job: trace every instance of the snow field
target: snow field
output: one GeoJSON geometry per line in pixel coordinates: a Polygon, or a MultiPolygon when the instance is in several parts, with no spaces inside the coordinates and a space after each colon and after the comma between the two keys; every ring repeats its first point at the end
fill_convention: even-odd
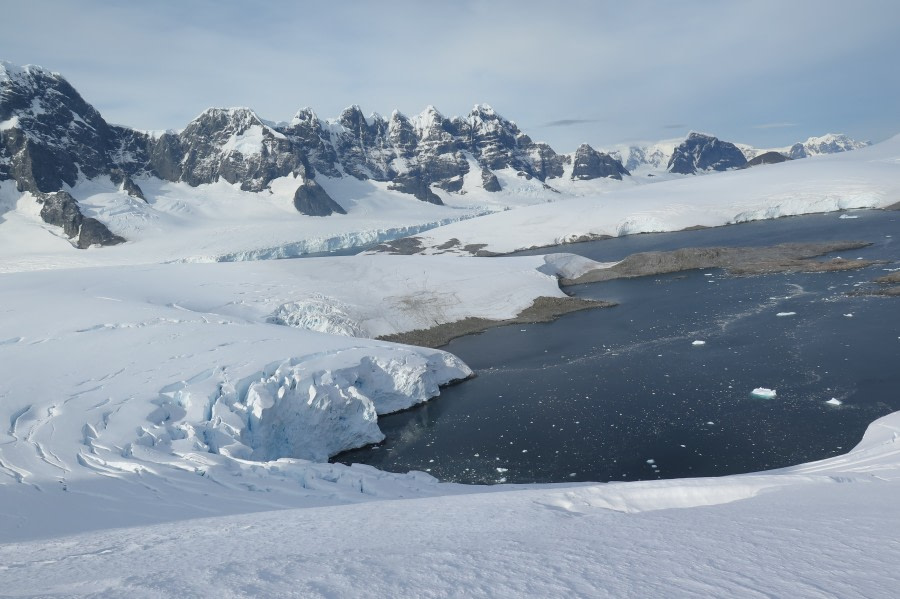
{"type": "Polygon", "coordinates": [[[471,317],[511,318],[540,296],[562,296],[554,276],[536,271],[546,266],[542,256],[491,260],[409,256],[363,256],[241,263],[181,264],[34,271],[1,275],[0,306],[17,317],[0,319],[0,359],[4,383],[0,391],[0,419],[10,424],[0,432],[0,494],[7,509],[0,518],[0,540],[147,522],[269,508],[352,501],[368,498],[432,494],[437,487],[433,478],[421,474],[410,477],[320,463],[335,453],[382,439],[376,415],[404,409],[439,394],[439,386],[471,375],[471,369],[449,353],[364,339],[471,317]],[[125,497],[135,508],[117,516],[103,516],[125,497]],[[60,505],[77,506],[83,518],[60,519],[60,505]]]}

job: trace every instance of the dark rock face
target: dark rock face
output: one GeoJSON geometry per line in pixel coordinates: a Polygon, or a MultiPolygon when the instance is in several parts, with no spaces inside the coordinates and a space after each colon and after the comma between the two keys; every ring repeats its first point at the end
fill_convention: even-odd
{"type": "Polygon", "coordinates": [[[395,177],[394,183],[387,188],[393,190],[414,195],[417,199],[437,205],[443,205],[442,199],[431,190],[421,172],[417,170],[414,170],[395,177]]]}
{"type": "Polygon", "coordinates": [[[293,141],[307,168],[329,177],[340,177],[342,173],[335,167],[338,163],[338,158],[334,148],[331,143],[329,133],[323,128],[323,123],[310,108],[304,108],[299,111],[287,127],[278,130],[293,141]]]}
{"type": "Polygon", "coordinates": [[[300,213],[312,216],[328,216],[335,213],[342,214],[346,214],[346,212],[337,202],[332,199],[322,187],[317,184],[315,180],[309,179],[295,191],[293,203],[295,207],[300,213]]]}
{"type": "Polygon", "coordinates": [[[570,161],[567,156],[557,154],[548,144],[541,142],[532,144],[525,152],[532,166],[532,171],[537,178],[543,181],[547,179],[559,178],[563,176],[564,165],[570,161]]]}
{"type": "Polygon", "coordinates": [[[115,169],[110,172],[111,181],[117,185],[129,195],[142,200],[146,203],[146,199],[141,189],[132,179],[132,178],[123,171],[119,169],[115,169]]]}
{"type": "Polygon", "coordinates": [[[15,179],[18,190],[32,192],[43,204],[41,216],[45,222],[62,227],[66,235],[77,240],[78,247],[87,247],[95,243],[106,245],[121,243],[123,239],[113,234],[99,221],[84,218],[75,199],[70,194],[61,191],[65,185],[74,186],[80,171],[88,179],[120,171],[116,159],[122,159],[127,148],[134,148],[140,162],[142,151],[142,134],[124,134],[125,129],[109,126],[95,110],[60,76],[37,67],[16,67],[8,63],[0,63],[0,121],[6,124],[0,131],[0,155],[5,157],[0,179],[15,179]]]}
{"type": "Polygon", "coordinates": [[[809,155],[805,146],[801,143],[796,143],[791,146],[788,152],[788,156],[792,159],[800,159],[808,157],[809,155]]]}
{"type": "Polygon", "coordinates": [[[244,191],[263,191],[273,179],[291,174],[302,176],[307,174],[303,162],[286,136],[265,124],[250,109],[238,108],[234,109],[209,109],[189,124],[179,136],[182,154],[180,179],[193,186],[214,182],[221,178],[232,184],[238,183],[244,191]]]}
{"type": "Polygon", "coordinates": [[[747,162],[742,168],[747,168],[760,165],[769,164],[774,164],[792,160],[792,159],[776,151],[770,151],[759,155],[747,162]]]}
{"type": "Polygon", "coordinates": [[[114,245],[123,243],[125,239],[110,232],[106,226],[96,219],[83,216],[75,199],[68,193],[63,191],[47,194],[41,194],[40,200],[43,205],[40,213],[43,220],[49,224],[62,227],[65,234],[72,239],[78,249],[84,249],[93,245],[114,245]]]}
{"type": "Polygon", "coordinates": [[[75,199],[68,192],[58,192],[44,195],[38,200],[42,203],[41,216],[43,220],[49,224],[62,227],[65,234],[71,238],[75,237],[79,234],[83,217],[75,199]]]}
{"type": "Polygon", "coordinates": [[[482,185],[486,192],[499,192],[502,188],[495,174],[486,168],[482,168],[482,185]]]}
{"type": "Polygon", "coordinates": [[[721,171],[744,166],[747,161],[743,154],[734,144],[722,141],[715,137],[697,133],[691,133],[686,140],[676,148],[668,164],[667,170],[672,173],[689,174],[710,170],[721,171]]]}
{"type": "Polygon", "coordinates": [[[88,103],[60,76],[36,67],[18,68],[4,63],[0,72],[0,121],[11,121],[11,126],[3,132],[2,142],[11,161],[20,189],[36,193],[57,191],[65,184],[74,185],[79,169],[88,179],[108,173],[112,163],[111,156],[119,145],[116,133],[88,103]]]}
{"type": "Polygon", "coordinates": [[[108,246],[124,243],[126,240],[120,236],[114,234],[101,222],[93,218],[88,217],[83,219],[76,246],[80,249],[85,249],[93,245],[108,246]]]}
{"type": "Polygon", "coordinates": [[[630,174],[619,161],[606,154],[597,151],[587,144],[582,144],[575,152],[572,179],[579,180],[590,180],[600,178],[609,178],[621,180],[624,175],[630,174]]]}
{"type": "Polygon", "coordinates": [[[373,179],[379,181],[391,180],[395,174],[390,166],[390,162],[394,156],[393,148],[387,139],[388,124],[380,116],[374,115],[370,124],[358,106],[353,106],[344,110],[338,121],[344,130],[333,136],[335,149],[346,172],[359,179],[373,179]]]}

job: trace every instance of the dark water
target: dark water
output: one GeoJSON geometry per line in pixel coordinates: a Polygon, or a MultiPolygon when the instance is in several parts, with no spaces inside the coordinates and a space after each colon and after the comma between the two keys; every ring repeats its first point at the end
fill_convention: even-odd
{"type": "Polygon", "coordinates": [[[878,258],[897,262],[851,272],[730,277],[715,269],[573,287],[578,296],[618,301],[620,306],[566,315],[553,323],[503,327],[453,341],[446,347],[476,370],[478,378],[445,390],[439,398],[407,412],[379,418],[387,440],[379,446],[342,454],[338,461],[366,463],[390,471],[424,470],[443,480],[472,483],[630,480],[731,474],[785,466],[843,453],[856,444],[870,421],[900,408],[900,298],[848,296],[845,292],[866,287],[866,282],[900,265],[900,212],[855,212],[856,219],[839,219],[837,214],[767,221],[702,231],[638,236],[558,247],[600,260],[616,259],[637,251],[705,245],[765,245],[786,241],[869,240],[874,246],[846,253],[843,258],[878,258]],[[774,400],[750,396],[756,386],[777,389],[774,400]],[[824,403],[831,397],[843,402],[839,407],[824,403]]]}

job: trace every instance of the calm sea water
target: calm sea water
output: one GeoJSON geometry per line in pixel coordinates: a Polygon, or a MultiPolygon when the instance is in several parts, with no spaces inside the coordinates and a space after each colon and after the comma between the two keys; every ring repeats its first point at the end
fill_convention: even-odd
{"type": "Polygon", "coordinates": [[[379,418],[387,439],[381,445],[342,454],[336,461],[365,463],[390,471],[425,470],[442,480],[471,483],[633,480],[731,474],[786,466],[846,452],[856,444],[870,421],[900,408],[900,298],[850,296],[846,294],[900,264],[900,212],[861,211],[841,220],[837,214],[781,219],[700,231],[645,235],[571,245],[539,252],[566,251],[607,262],[640,251],[714,245],[766,245],[788,241],[867,240],[874,246],[844,254],[844,258],[878,258],[895,262],[852,272],[731,277],[716,269],[571,287],[577,296],[617,301],[617,307],[567,315],[552,323],[501,327],[453,341],[446,347],[476,369],[477,378],[444,390],[440,397],[409,411],[379,418]],[[777,390],[776,398],[761,399],[751,395],[758,386],[777,390]]]}

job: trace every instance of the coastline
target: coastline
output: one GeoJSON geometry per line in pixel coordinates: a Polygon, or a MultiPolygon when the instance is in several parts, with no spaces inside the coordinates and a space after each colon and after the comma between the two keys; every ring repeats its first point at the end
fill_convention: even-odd
{"type": "Polygon", "coordinates": [[[456,338],[468,335],[480,333],[495,327],[513,324],[528,324],[550,322],[565,314],[589,309],[606,308],[616,306],[614,302],[596,301],[573,297],[555,297],[541,296],[536,298],[531,306],[522,311],[516,317],[500,320],[492,320],[474,317],[469,317],[458,321],[437,325],[433,327],[378,337],[379,340],[432,348],[440,348],[456,338]]]}

